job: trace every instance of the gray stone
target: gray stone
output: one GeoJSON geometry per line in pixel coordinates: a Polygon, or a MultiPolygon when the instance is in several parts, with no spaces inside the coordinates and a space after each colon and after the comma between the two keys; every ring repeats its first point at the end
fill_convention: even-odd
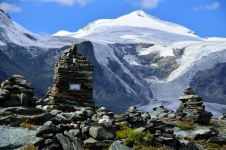
{"type": "Polygon", "coordinates": [[[48,121],[43,124],[49,126],[53,123],[52,121],[48,121]]]}
{"type": "Polygon", "coordinates": [[[105,128],[101,126],[91,126],[89,130],[89,134],[94,138],[100,140],[110,139],[114,139],[116,135],[116,131],[115,129],[111,127],[109,128],[105,128]]]}
{"type": "Polygon", "coordinates": [[[44,105],[42,109],[48,112],[50,112],[52,108],[50,107],[52,106],[46,105],[45,106],[44,105]]]}
{"type": "Polygon", "coordinates": [[[1,100],[5,100],[8,94],[3,90],[0,90],[0,103],[1,101],[1,100]]]}
{"type": "Polygon", "coordinates": [[[122,142],[117,140],[118,141],[113,142],[109,148],[109,150],[133,150],[133,149],[129,147],[124,145],[122,142]]]}
{"type": "Polygon", "coordinates": [[[209,138],[211,135],[212,130],[208,128],[203,128],[205,129],[199,129],[193,132],[192,131],[192,135],[194,139],[195,140],[199,140],[209,138]]]}
{"type": "Polygon", "coordinates": [[[163,112],[159,114],[158,117],[158,118],[162,118],[167,116],[169,114],[167,113],[163,112]]]}
{"type": "Polygon", "coordinates": [[[156,117],[157,118],[159,114],[163,113],[160,111],[152,111],[148,113],[152,116],[150,117],[156,117]]]}
{"type": "Polygon", "coordinates": [[[76,137],[77,135],[78,137],[81,133],[79,129],[73,129],[69,130],[69,133],[76,137]]]}
{"type": "Polygon", "coordinates": [[[68,118],[67,118],[61,114],[57,114],[57,115],[54,119],[62,123],[67,123],[69,121],[68,118]]]}
{"type": "Polygon", "coordinates": [[[114,142],[111,140],[106,140],[100,141],[93,138],[89,138],[85,140],[84,139],[83,143],[85,147],[107,147],[112,143],[114,142]]]}
{"type": "Polygon", "coordinates": [[[112,125],[112,121],[109,119],[100,119],[98,122],[98,123],[107,127],[111,127],[112,125]]]}
{"type": "Polygon", "coordinates": [[[175,113],[171,113],[166,116],[171,119],[173,118],[176,118],[176,114],[175,113]]]}
{"type": "Polygon", "coordinates": [[[90,110],[86,110],[84,113],[88,118],[92,118],[92,117],[94,114],[94,112],[90,110]]]}
{"type": "Polygon", "coordinates": [[[64,150],[74,150],[73,144],[72,143],[69,138],[65,136],[60,133],[56,134],[57,139],[58,139],[62,146],[64,150]]]}
{"type": "Polygon", "coordinates": [[[54,126],[50,126],[44,125],[42,126],[38,129],[38,130],[36,134],[37,137],[40,137],[45,134],[56,133],[60,130],[54,126]]]}
{"type": "Polygon", "coordinates": [[[180,142],[186,146],[189,150],[198,150],[198,149],[193,142],[186,140],[180,140],[180,142]]]}
{"type": "Polygon", "coordinates": [[[20,101],[22,106],[28,106],[29,104],[29,98],[28,94],[24,93],[21,93],[20,97],[20,101]]]}

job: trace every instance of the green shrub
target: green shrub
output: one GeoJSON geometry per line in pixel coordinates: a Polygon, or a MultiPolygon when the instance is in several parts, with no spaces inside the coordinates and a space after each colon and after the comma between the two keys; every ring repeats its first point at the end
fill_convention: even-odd
{"type": "Polygon", "coordinates": [[[170,150],[168,148],[160,147],[159,148],[151,146],[145,146],[147,147],[143,147],[139,150],[170,150]]]}
{"type": "Polygon", "coordinates": [[[141,147],[150,145],[151,140],[154,138],[154,135],[148,132],[143,132],[137,131],[134,129],[127,127],[125,123],[120,123],[119,126],[120,124],[120,128],[116,133],[116,138],[117,140],[122,139],[124,139],[124,144],[130,147],[133,147],[133,149],[140,149],[141,147]]]}
{"type": "Polygon", "coordinates": [[[208,147],[211,148],[221,148],[221,146],[219,144],[215,143],[208,143],[208,147]]]}
{"type": "Polygon", "coordinates": [[[37,148],[32,145],[27,145],[23,147],[22,150],[37,150],[37,148]]]}

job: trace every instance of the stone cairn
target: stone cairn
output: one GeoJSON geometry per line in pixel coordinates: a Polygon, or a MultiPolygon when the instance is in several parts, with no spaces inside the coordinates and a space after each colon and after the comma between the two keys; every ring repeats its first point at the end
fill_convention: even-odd
{"type": "Polygon", "coordinates": [[[224,113],[219,117],[219,121],[220,120],[226,123],[226,113],[224,113]]]}
{"type": "Polygon", "coordinates": [[[6,80],[1,83],[0,90],[0,107],[7,107],[22,106],[26,106],[35,107],[36,105],[36,100],[34,97],[34,88],[33,88],[31,83],[25,80],[23,76],[19,75],[13,75],[13,77],[6,80]]]}
{"type": "Polygon", "coordinates": [[[76,109],[76,107],[94,107],[93,95],[93,84],[92,79],[93,65],[83,56],[77,53],[77,47],[76,45],[72,45],[70,49],[66,50],[61,56],[59,61],[55,64],[54,73],[54,82],[52,88],[49,90],[41,103],[47,105],[51,105],[51,107],[57,107],[56,109],[65,111],[69,112],[77,110],[76,109]]]}
{"type": "Polygon", "coordinates": [[[184,92],[185,95],[179,97],[179,101],[180,99],[182,102],[176,112],[177,113],[177,117],[178,119],[190,121],[202,124],[209,124],[210,120],[212,116],[212,113],[205,110],[205,106],[203,104],[202,98],[197,95],[195,95],[195,91],[190,87],[189,87],[185,89],[184,92]]]}

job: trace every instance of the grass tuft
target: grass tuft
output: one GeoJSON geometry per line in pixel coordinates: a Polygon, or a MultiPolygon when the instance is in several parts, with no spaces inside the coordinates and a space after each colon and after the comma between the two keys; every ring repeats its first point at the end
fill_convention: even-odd
{"type": "Polygon", "coordinates": [[[37,128],[33,125],[28,123],[22,123],[21,122],[20,127],[27,128],[31,130],[35,130],[37,128]]]}

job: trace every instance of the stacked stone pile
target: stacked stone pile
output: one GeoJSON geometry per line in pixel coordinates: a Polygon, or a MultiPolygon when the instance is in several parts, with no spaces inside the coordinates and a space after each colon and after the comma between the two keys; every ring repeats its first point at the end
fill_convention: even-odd
{"type": "Polygon", "coordinates": [[[6,80],[1,83],[0,92],[0,107],[7,107],[22,106],[26,106],[35,107],[36,105],[36,98],[34,98],[34,88],[33,88],[31,83],[25,80],[23,76],[17,75],[13,75],[13,77],[6,80]]]}
{"type": "Polygon", "coordinates": [[[176,113],[174,111],[165,109],[163,105],[161,105],[152,109],[154,110],[150,112],[149,113],[150,117],[151,115],[152,120],[155,119],[165,120],[167,121],[171,120],[172,121],[176,119],[176,113]]]}
{"type": "Polygon", "coordinates": [[[66,50],[61,56],[59,61],[55,64],[54,73],[54,82],[52,87],[47,93],[45,97],[40,104],[45,105],[47,105],[56,106],[58,110],[69,111],[67,112],[74,111],[76,106],[79,107],[94,107],[93,95],[92,94],[93,90],[92,73],[93,69],[93,65],[83,56],[77,53],[77,49],[76,45],[72,45],[70,49],[66,50]]]}
{"type": "Polygon", "coordinates": [[[179,98],[182,102],[176,112],[177,112],[177,118],[179,119],[191,121],[202,124],[209,124],[210,120],[212,116],[212,113],[205,110],[205,106],[203,104],[202,98],[197,95],[195,95],[195,91],[191,88],[189,87],[184,90],[184,96],[180,96],[179,98]]]}
{"type": "Polygon", "coordinates": [[[223,113],[222,116],[219,117],[219,121],[220,120],[226,123],[226,113],[223,113]]]}
{"type": "MultiPolygon", "coordinates": [[[[63,150],[74,149],[76,146],[79,149],[85,148],[92,149],[101,149],[109,146],[114,141],[116,134],[116,130],[114,126],[114,118],[110,117],[115,115],[111,112],[103,107],[100,108],[95,111],[93,111],[82,106],[79,110],[73,112],[67,113],[60,111],[58,113],[55,117],[45,123],[37,132],[36,136],[40,138],[34,145],[38,147],[38,149],[65,149],[63,150]],[[80,120],[82,115],[87,119],[80,120]],[[110,114],[110,116],[107,115],[110,114]]],[[[57,111],[53,110],[51,111],[54,113],[57,111]]]]}
{"type": "MultiPolygon", "coordinates": [[[[145,112],[141,112],[134,106],[132,106],[128,108],[128,110],[124,113],[126,114],[115,115],[115,119],[117,123],[124,121],[129,127],[134,128],[138,128],[135,130],[140,131],[149,132],[153,134],[154,134],[154,140],[150,144],[154,146],[160,147],[173,148],[185,147],[176,139],[174,134],[173,133],[173,125],[162,121],[157,118],[159,117],[153,116],[153,112],[151,113],[145,112]]],[[[154,112],[158,110],[160,113],[158,114],[161,114],[161,112],[166,112],[166,111],[163,106],[159,106],[159,107],[154,108],[154,112]],[[163,111],[159,111],[161,110],[165,110],[163,111]]],[[[167,110],[168,114],[171,114],[172,112],[167,110]]]]}

